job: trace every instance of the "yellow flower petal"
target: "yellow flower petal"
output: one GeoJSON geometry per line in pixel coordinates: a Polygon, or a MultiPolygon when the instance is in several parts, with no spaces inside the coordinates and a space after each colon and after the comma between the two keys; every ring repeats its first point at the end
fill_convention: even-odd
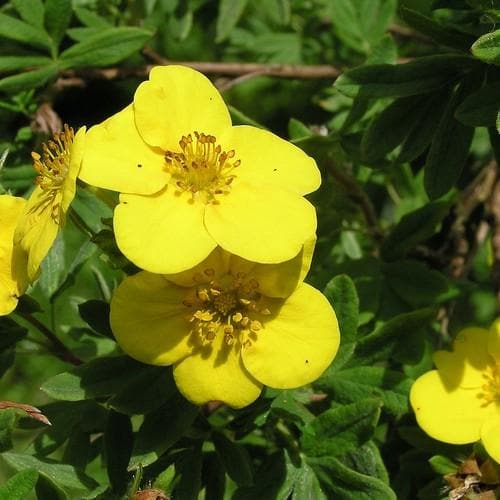
{"type": "Polygon", "coordinates": [[[268,131],[249,126],[235,126],[220,140],[226,150],[235,149],[235,158],[241,160],[241,165],[235,173],[239,179],[256,184],[261,184],[288,190],[300,195],[307,194],[316,190],[320,186],[321,176],[314,160],[300,149],[291,143],[282,139],[268,131]]]}
{"type": "Polygon", "coordinates": [[[61,209],[63,213],[67,212],[71,203],[75,197],[76,191],[76,180],[81,168],[82,161],[86,143],[86,127],[81,127],[74,136],[73,141],[70,147],[70,161],[67,175],[61,190],[61,209]]]}
{"type": "Polygon", "coordinates": [[[213,135],[219,138],[224,130],[231,126],[231,119],[225,103],[219,93],[210,80],[200,73],[187,67],[172,65],[155,67],[151,70],[148,81],[141,83],[134,96],[134,108],[136,125],[143,139],[151,146],[159,147],[165,151],[178,151],[181,137],[195,131],[213,135]]]}
{"type": "Polygon", "coordinates": [[[496,416],[489,419],[485,421],[481,429],[481,439],[484,446],[489,455],[497,462],[500,464],[500,409],[496,416]]]}
{"type": "Polygon", "coordinates": [[[13,311],[17,304],[19,296],[23,294],[27,287],[26,264],[26,260],[24,252],[19,248],[13,246],[13,238],[16,225],[24,210],[26,202],[23,198],[6,195],[0,195],[0,316],[6,315],[13,311]]]}
{"type": "Polygon", "coordinates": [[[494,358],[497,363],[500,363],[500,318],[497,318],[493,324],[491,325],[489,334],[488,339],[488,351],[490,355],[494,358]]]}
{"type": "Polygon", "coordinates": [[[24,213],[19,222],[15,232],[14,241],[28,256],[28,260],[27,269],[29,281],[32,282],[38,277],[41,263],[48,253],[57,236],[59,229],[59,225],[51,215],[50,207],[41,213],[37,207],[44,203],[46,198],[46,194],[41,187],[37,186],[32,193],[25,207],[24,213]]]}
{"type": "Polygon", "coordinates": [[[479,387],[484,383],[483,374],[487,366],[492,360],[487,351],[489,330],[474,327],[462,330],[457,336],[453,344],[453,352],[441,351],[437,351],[433,357],[434,362],[440,373],[448,389],[451,390],[459,386],[463,388],[475,388],[479,387]]]}
{"type": "Polygon", "coordinates": [[[474,389],[465,389],[458,387],[451,390],[447,389],[437,370],[432,370],[419,377],[413,385],[410,392],[410,402],[415,412],[419,426],[428,434],[435,439],[453,444],[462,444],[471,443],[479,440],[482,423],[491,415],[491,405],[483,406],[484,400],[478,397],[478,391],[474,389]]]}
{"type": "Polygon", "coordinates": [[[251,271],[252,276],[259,282],[261,292],[267,297],[280,298],[287,298],[304,279],[308,272],[311,264],[316,237],[314,236],[307,240],[298,255],[292,259],[278,264],[256,264],[251,271]]]}
{"type": "Polygon", "coordinates": [[[79,177],[86,183],[103,188],[126,193],[143,194],[150,194],[160,191],[166,184],[170,176],[165,170],[164,152],[159,149],[153,149],[143,141],[136,128],[134,120],[133,106],[129,105],[125,108],[102,123],[91,128],[87,134],[87,144],[79,177]]]}
{"type": "Polygon", "coordinates": [[[316,215],[314,207],[306,200],[282,189],[251,185],[242,182],[232,186],[231,192],[220,200],[220,204],[210,204],[205,207],[205,224],[208,231],[220,246],[230,252],[250,261],[272,264],[290,260],[299,253],[304,243],[316,231],[316,215]]]}
{"type": "Polygon", "coordinates": [[[270,387],[283,389],[299,387],[316,380],[331,363],[338,349],[340,337],[339,328],[335,314],[327,300],[321,293],[303,282],[285,302],[276,301],[276,305],[282,302],[282,306],[277,310],[270,307],[272,314],[268,319],[263,319],[263,329],[257,333],[256,340],[243,347],[242,352],[243,361],[246,368],[257,380],[270,387]]]}
{"type": "Polygon", "coordinates": [[[176,274],[165,274],[165,278],[174,283],[180,286],[187,287],[191,287],[199,283],[207,282],[215,276],[220,276],[228,272],[231,256],[219,247],[216,247],[201,263],[190,269],[176,274]]]}
{"type": "Polygon", "coordinates": [[[115,210],[114,226],[117,243],[123,254],[139,267],[150,272],[165,274],[172,274],[192,268],[206,258],[217,245],[205,229],[203,219],[205,205],[196,202],[192,203],[188,194],[176,195],[173,186],[169,185],[159,193],[150,196],[134,195],[120,195],[120,203],[115,210]]]}
{"type": "Polygon", "coordinates": [[[229,347],[225,342],[223,332],[219,331],[212,343],[198,348],[193,354],[185,358],[175,365],[173,372],[176,383],[182,394],[193,403],[200,405],[212,401],[221,401],[234,408],[239,408],[249,405],[259,396],[262,386],[247,371],[243,365],[240,353],[240,346],[238,342],[229,347]]]}
{"type": "Polygon", "coordinates": [[[120,346],[126,353],[142,362],[157,365],[170,365],[187,355],[191,352],[189,329],[189,324],[185,318],[186,308],[182,303],[187,291],[170,283],[161,276],[145,272],[141,272],[133,276],[126,278],[119,286],[112,297],[110,318],[112,330],[120,346]]]}

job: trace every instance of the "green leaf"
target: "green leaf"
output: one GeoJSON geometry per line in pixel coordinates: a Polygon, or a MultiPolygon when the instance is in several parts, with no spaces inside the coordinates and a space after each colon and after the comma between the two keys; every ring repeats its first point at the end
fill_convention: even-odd
{"type": "Polygon", "coordinates": [[[74,11],[78,19],[86,26],[90,28],[96,28],[100,29],[112,27],[112,24],[105,18],[90,10],[83,7],[75,7],[74,11]]]}
{"type": "Polygon", "coordinates": [[[7,15],[0,13],[0,37],[2,37],[20,42],[35,47],[45,49],[50,49],[52,46],[51,41],[47,33],[41,29],[7,15]]]}
{"type": "Polygon", "coordinates": [[[0,351],[7,349],[14,345],[25,337],[27,333],[26,329],[18,325],[18,324],[8,317],[0,317],[0,329],[1,333],[0,338],[0,351]]]}
{"type": "Polygon", "coordinates": [[[408,412],[408,394],[413,381],[402,374],[384,367],[376,366],[358,366],[353,368],[343,369],[321,378],[318,384],[320,388],[333,395],[336,401],[345,404],[353,403],[365,398],[376,397],[383,401],[385,410],[392,415],[399,417],[408,412]]]}
{"type": "Polygon", "coordinates": [[[212,439],[216,450],[230,478],[238,484],[244,486],[253,484],[253,474],[251,460],[246,448],[239,444],[228,439],[225,435],[220,432],[213,432],[212,439]]]}
{"type": "Polygon", "coordinates": [[[449,26],[444,25],[425,15],[410,8],[402,7],[398,12],[401,17],[406,23],[414,28],[419,32],[434,40],[438,43],[447,47],[456,48],[467,51],[474,40],[471,36],[467,35],[463,32],[456,30],[449,26]]]}
{"type": "Polygon", "coordinates": [[[174,490],[173,497],[185,500],[198,500],[201,488],[202,456],[200,447],[197,446],[193,449],[184,451],[181,456],[176,462],[176,469],[180,475],[179,481],[174,490]]]}
{"type": "Polygon", "coordinates": [[[396,260],[404,256],[407,252],[418,244],[431,237],[436,231],[437,227],[448,213],[452,203],[451,198],[433,201],[414,211],[404,215],[385,240],[382,246],[382,255],[385,260],[396,260]]]}
{"type": "Polygon", "coordinates": [[[259,128],[266,129],[266,127],[259,123],[254,120],[242,112],[231,105],[228,105],[228,109],[230,113],[233,125],[248,125],[253,126],[259,128]]]}
{"type": "Polygon", "coordinates": [[[133,436],[132,425],[129,417],[124,415],[110,410],[104,438],[105,453],[109,480],[114,492],[121,495],[125,492],[129,478],[127,468],[132,450],[133,442],[133,436]]]}
{"type": "Polygon", "coordinates": [[[55,399],[67,401],[79,401],[96,397],[109,396],[122,391],[128,384],[136,379],[142,371],[150,368],[125,356],[116,356],[112,357],[101,357],[71,371],[58,374],[44,383],[41,388],[46,394],[55,399]]]}
{"type": "Polygon", "coordinates": [[[441,455],[437,455],[430,458],[429,462],[434,471],[438,474],[443,476],[447,474],[454,474],[458,472],[458,465],[454,461],[447,457],[441,455]]]}
{"type": "Polygon", "coordinates": [[[371,48],[384,34],[395,12],[396,2],[392,0],[333,0],[326,3],[328,14],[337,35],[344,44],[354,50],[365,54],[369,53],[371,48]]]}
{"type": "Polygon", "coordinates": [[[400,164],[414,160],[424,152],[431,142],[445,108],[449,89],[445,87],[442,91],[428,95],[426,100],[422,104],[421,112],[418,118],[414,123],[403,142],[396,161],[400,164]]]}
{"type": "Polygon", "coordinates": [[[21,91],[39,87],[44,85],[50,79],[54,77],[58,74],[58,67],[55,65],[50,65],[43,68],[31,71],[24,72],[16,75],[10,76],[0,79],[0,90],[9,93],[16,93],[21,91]]]}
{"type": "Polygon", "coordinates": [[[216,37],[215,41],[219,43],[225,40],[230,34],[238,22],[242,15],[249,0],[220,0],[219,5],[219,10],[216,23],[216,37]]]}
{"type": "Polygon", "coordinates": [[[294,140],[306,137],[309,137],[313,135],[312,131],[301,121],[294,118],[290,118],[288,125],[288,135],[290,139],[294,140]]]}
{"type": "Polygon", "coordinates": [[[499,111],[496,118],[496,128],[499,135],[500,133],[500,111],[499,111]]]}
{"type": "Polygon", "coordinates": [[[378,447],[373,441],[369,441],[357,449],[351,451],[344,457],[343,461],[344,465],[348,466],[360,473],[379,479],[389,486],[390,482],[389,475],[378,447]]]}
{"type": "Polygon", "coordinates": [[[447,193],[457,182],[465,165],[475,129],[464,125],[455,119],[454,115],[463,90],[463,86],[452,94],[437,128],[424,167],[424,185],[427,193],[431,199],[435,199],[447,193]]]}
{"type": "Polygon", "coordinates": [[[198,407],[190,403],[179,394],[175,394],[169,401],[156,411],[147,414],[142,425],[137,433],[131,460],[129,465],[129,469],[137,467],[140,464],[146,466],[154,462],[166,451],[181,438],[191,425],[198,413],[198,407]],[[168,426],[165,426],[165,422],[168,422],[168,426]],[[161,429],[160,433],[157,431],[161,429]]]}
{"type": "Polygon", "coordinates": [[[434,309],[427,308],[408,313],[404,313],[397,316],[388,321],[374,332],[364,337],[358,341],[354,355],[351,361],[362,364],[369,364],[389,358],[396,349],[398,345],[408,343],[413,336],[417,336],[423,343],[424,338],[420,336],[420,330],[426,327],[435,318],[436,312],[434,309]]]}
{"type": "Polygon", "coordinates": [[[14,6],[23,20],[32,25],[43,29],[44,11],[44,6],[42,0],[11,0],[12,5],[14,6]]]}
{"type": "Polygon", "coordinates": [[[290,420],[300,427],[302,424],[307,423],[315,417],[302,402],[298,401],[293,390],[282,390],[276,398],[271,402],[271,408],[274,413],[285,419],[290,420]]]}
{"type": "Polygon", "coordinates": [[[38,479],[39,475],[35,469],[26,469],[16,474],[5,482],[0,488],[0,500],[25,500],[34,487],[38,479]]]}
{"type": "Polygon", "coordinates": [[[324,490],[328,494],[328,498],[333,498],[337,500],[397,500],[397,497],[391,488],[379,479],[358,473],[345,465],[334,457],[323,457],[319,458],[308,458],[307,461],[315,472],[324,490]]]}
{"type": "Polygon", "coordinates": [[[427,100],[427,96],[412,96],[401,98],[396,100],[383,110],[370,124],[364,133],[361,145],[363,157],[368,163],[382,158],[402,143],[417,123],[420,125],[421,118],[425,110],[425,103],[427,100]]]}
{"type": "Polygon", "coordinates": [[[54,47],[58,47],[66,31],[70,24],[72,15],[72,4],[71,0],[45,0],[45,25],[54,43],[54,47]]]}
{"type": "Polygon", "coordinates": [[[487,63],[492,64],[500,65],[500,30],[496,30],[496,31],[483,35],[472,45],[471,50],[474,56],[487,63]]]}
{"type": "Polygon", "coordinates": [[[65,69],[87,66],[105,66],[119,62],[125,59],[142,48],[145,43],[153,34],[149,31],[133,27],[119,27],[113,28],[105,29],[83,41],[72,46],[63,52],[60,57],[62,66],[65,69]]]}
{"type": "Polygon", "coordinates": [[[367,441],[372,437],[380,415],[381,402],[377,399],[368,398],[349,405],[341,406],[323,412],[305,427],[300,441],[304,452],[311,457],[326,456],[341,456],[350,450],[355,449],[367,441]]]}
{"type": "Polygon", "coordinates": [[[331,304],[335,311],[339,325],[341,337],[341,344],[334,362],[335,369],[343,365],[350,357],[354,351],[356,341],[359,311],[359,300],[354,283],[347,275],[340,275],[333,278],[326,286],[323,292],[331,304]]]}
{"type": "Polygon", "coordinates": [[[58,463],[48,459],[39,459],[33,456],[9,452],[2,455],[3,459],[12,467],[17,470],[36,469],[42,475],[46,477],[51,481],[65,489],[74,490],[82,490],[86,491],[97,486],[96,481],[70,465],[58,463]]]}
{"type": "Polygon", "coordinates": [[[12,441],[11,437],[12,433],[17,421],[17,410],[8,408],[0,410],[0,452],[6,451],[12,448],[12,441]]]}
{"type": "Polygon", "coordinates": [[[110,308],[109,303],[99,300],[93,299],[78,305],[79,314],[84,321],[96,332],[108,338],[114,339],[109,320],[110,308]]]}
{"type": "Polygon", "coordinates": [[[456,109],[455,114],[455,118],[464,124],[474,127],[479,127],[484,126],[488,127],[495,124],[500,106],[500,81],[486,85],[476,92],[469,95],[456,109]]]}
{"type": "Polygon", "coordinates": [[[476,65],[474,59],[466,56],[451,54],[443,54],[419,58],[407,63],[398,65],[380,64],[365,66],[346,71],[336,81],[334,85],[337,90],[349,97],[355,97],[359,95],[376,98],[385,97],[404,97],[426,93],[440,88],[458,78],[462,74],[476,65]]]}

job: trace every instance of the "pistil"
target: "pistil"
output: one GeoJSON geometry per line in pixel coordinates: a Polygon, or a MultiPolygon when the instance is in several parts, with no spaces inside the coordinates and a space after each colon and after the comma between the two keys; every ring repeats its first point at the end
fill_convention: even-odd
{"type": "Polygon", "coordinates": [[[479,395],[480,398],[485,400],[483,406],[486,406],[492,403],[500,404],[500,362],[496,362],[488,367],[488,371],[482,375],[485,381],[482,387],[481,386],[482,391],[479,395]]]}

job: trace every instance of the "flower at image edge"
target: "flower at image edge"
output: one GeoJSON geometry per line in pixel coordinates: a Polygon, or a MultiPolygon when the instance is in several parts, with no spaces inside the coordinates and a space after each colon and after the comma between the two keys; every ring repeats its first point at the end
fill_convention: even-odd
{"type": "Polygon", "coordinates": [[[453,352],[437,351],[434,355],[434,361],[437,368],[419,377],[413,385],[410,394],[410,402],[415,412],[418,424],[425,432],[435,439],[452,444],[467,444],[481,440],[488,454],[500,464],[500,317],[493,324],[489,330],[481,328],[467,328],[459,333],[453,344],[453,352]]]}
{"type": "Polygon", "coordinates": [[[26,261],[24,253],[13,247],[13,241],[14,231],[19,219],[23,212],[26,203],[25,199],[8,195],[0,195],[0,316],[10,314],[15,308],[18,302],[19,296],[23,294],[27,288],[26,261]]]}
{"type": "Polygon", "coordinates": [[[64,131],[54,134],[54,138],[42,146],[43,150],[42,155],[32,153],[34,167],[38,174],[35,180],[36,186],[29,198],[23,214],[18,223],[14,237],[14,243],[26,253],[28,260],[28,273],[29,281],[33,282],[38,276],[40,265],[50,249],[60,229],[64,225],[67,212],[76,192],[76,180],[81,164],[85,142],[85,127],[80,128],[75,135],[72,129],[65,125],[64,131]]]}
{"type": "Polygon", "coordinates": [[[172,365],[176,384],[187,399],[200,405],[210,401],[221,401],[235,408],[246,406],[258,398],[263,385],[281,389],[295,388],[315,381],[331,363],[338,349],[340,336],[335,314],[327,300],[319,291],[302,282],[304,274],[303,252],[293,260],[282,264],[254,264],[216,249],[207,259],[193,270],[169,276],[157,275],[144,271],[125,279],[116,290],[111,302],[111,325],[118,343],[127,354],[143,362],[158,365],[172,365]]]}
{"type": "Polygon", "coordinates": [[[218,246],[245,259],[261,263],[277,263],[286,261],[298,254],[304,242],[316,230],[316,216],[314,208],[303,196],[317,189],[320,184],[320,174],[314,160],[294,145],[265,130],[249,126],[232,126],[228,109],[218,91],[204,75],[190,68],[173,65],[153,68],[147,81],[142,83],[136,91],[133,104],[89,130],[80,178],[89,184],[121,192],[120,203],[114,213],[114,228],[118,246],[125,256],[142,269],[159,274],[171,274],[195,267],[218,246]]]}

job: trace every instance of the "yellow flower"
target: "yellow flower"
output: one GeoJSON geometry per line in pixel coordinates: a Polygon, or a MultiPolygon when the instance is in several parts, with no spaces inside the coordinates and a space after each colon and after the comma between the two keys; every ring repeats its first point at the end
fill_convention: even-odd
{"type": "Polygon", "coordinates": [[[460,332],[454,342],[454,352],[438,351],[434,354],[434,360],[437,370],[430,371],[418,378],[411,388],[410,401],[415,412],[418,424],[430,436],[441,441],[454,444],[466,444],[481,440],[486,450],[493,459],[500,463],[500,318],[498,318],[489,330],[478,328],[468,328],[460,332]]]}
{"type": "Polygon", "coordinates": [[[235,408],[246,406],[257,398],[263,385],[282,389],[298,387],[316,380],[333,360],[339,346],[339,330],[335,314],[325,297],[314,288],[302,282],[310,263],[312,246],[304,248],[293,260],[278,264],[255,264],[225,252],[219,248],[213,251],[206,260],[192,270],[173,275],[157,275],[144,271],[125,279],[116,290],[111,302],[111,325],[116,339],[126,353],[145,363],[159,365],[173,365],[173,373],[177,385],[185,397],[196,404],[203,404],[209,401],[222,401],[235,408]]]}
{"type": "Polygon", "coordinates": [[[265,130],[248,126],[232,126],[228,110],[217,90],[206,77],[192,69],[180,66],[153,67],[148,81],[142,83],[136,91],[133,104],[90,130],[80,178],[90,184],[121,192],[120,203],[115,211],[114,226],[118,246],[129,259],[141,268],[154,273],[169,274],[192,268],[206,258],[217,245],[234,254],[249,260],[262,263],[279,263],[293,258],[316,227],[315,208],[302,196],[319,188],[320,175],[314,160],[292,144],[265,130]]]}
{"type": "Polygon", "coordinates": [[[26,260],[23,253],[13,247],[13,238],[16,225],[23,212],[26,202],[23,198],[6,195],[0,195],[0,316],[7,315],[15,309],[18,301],[18,297],[24,293],[27,287],[26,266],[26,260]]]}
{"type": "Polygon", "coordinates": [[[76,180],[81,164],[85,142],[85,127],[80,128],[75,136],[72,129],[65,125],[64,131],[55,134],[52,140],[42,146],[43,150],[42,155],[32,152],[34,167],[38,174],[35,181],[37,185],[29,198],[22,216],[15,231],[14,242],[28,255],[28,276],[30,282],[34,281],[38,275],[40,264],[50,249],[57,235],[60,228],[64,225],[66,213],[75,195],[76,189],[76,180]]]}

